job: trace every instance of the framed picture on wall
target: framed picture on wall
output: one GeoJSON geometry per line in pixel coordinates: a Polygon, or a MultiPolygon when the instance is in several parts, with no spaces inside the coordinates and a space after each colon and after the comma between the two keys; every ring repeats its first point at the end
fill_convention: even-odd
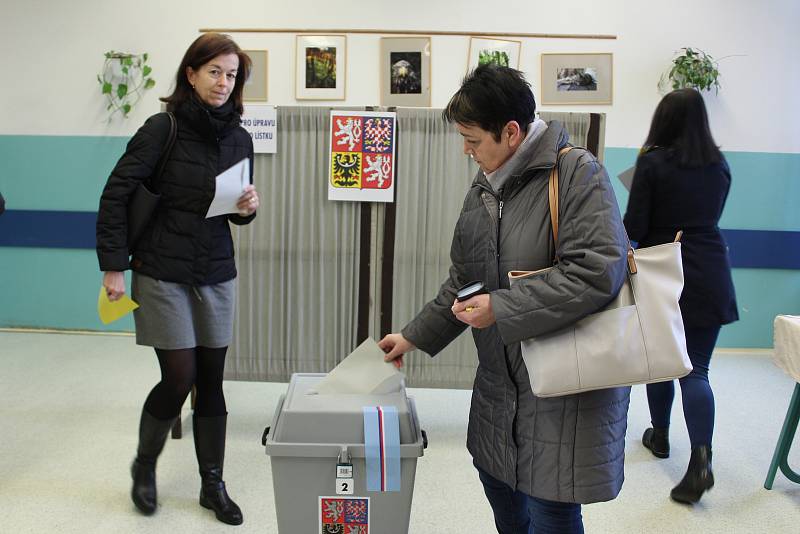
{"type": "Polygon", "coordinates": [[[250,58],[252,63],[251,70],[249,77],[246,81],[243,90],[243,99],[246,101],[266,102],[268,98],[268,54],[267,50],[243,50],[250,58]]]}
{"type": "Polygon", "coordinates": [[[431,73],[430,68],[431,50],[429,37],[398,37],[383,37],[381,41],[381,92],[380,105],[387,106],[430,107],[431,89],[431,73]]]}
{"type": "Polygon", "coordinates": [[[489,38],[471,37],[470,44],[467,72],[471,71],[479,65],[488,64],[494,64],[519,69],[521,41],[493,39],[489,38]]]}
{"type": "Polygon", "coordinates": [[[346,35],[296,35],[296,70],[295,74],[296,94],[296,100],[344,100],[346,96],[346,35]]]}
{"type": "Polygon", "coordinates": [[[613,86],[613,58],[611,53],[589,53],[551,54],[541,54],[541,81],[542,105],[581,104],[590,104],[605,105],[612,104],[613,86]]]}

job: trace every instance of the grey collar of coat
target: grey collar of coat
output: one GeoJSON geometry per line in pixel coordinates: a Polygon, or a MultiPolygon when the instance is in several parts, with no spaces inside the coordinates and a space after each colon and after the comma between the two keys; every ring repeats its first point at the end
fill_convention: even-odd
{"type": "Polygon", "coordinates": [[[537,149],[537,142],[546,131],[548,127],[546,122],[538,118],[528,125],[526,134],[522,142],[506,161],[498,168],[494,171],[490,173],[485,173],[488,181],[496,191],[499,191],[509,179],[519,174],[522,169],[526,167],[537,149]]]}
{"type": "MultiPolygon", "coordinates": [[[[518,174],[514,174],[507,180],[504,197],[518,188],[520,184],[526,181],[525,177],[530,177],[537,171],[545,169],[551,169],[555,164],[558,152],[562,148],[568,143],[569,137],[567,131],[559,121],[549,121],[547,128],[540,138],[535,141],[535,147],[531,151],[533,156],[528,164],[518,174]]],[[[496,196],[497,194],[492,187],[483,172],[479,170],[472,185],[485,189],[496,196]]]]}

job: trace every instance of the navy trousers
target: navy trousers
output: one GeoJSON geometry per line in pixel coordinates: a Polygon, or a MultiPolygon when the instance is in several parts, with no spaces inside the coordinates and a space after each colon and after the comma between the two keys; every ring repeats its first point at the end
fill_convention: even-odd
{"type": "MultiPolygon", "coordinates": [[[[719,326],[701,328],[685,328],[688,353],[694,369],[690,374],[680,379],[680,383],[684,414],[692,448],[705,445],[710,447],[712,442],[715,413],[715,405],[713,393],[708,378],[709,367],[712,353],[720,330],[719,326]]],[[[647,384],[647,395],[653,427],[664,428],[669,427],[671,410],[674,397],[674,381],[647,384]]]]}
{"type": "Polygon", "coordinates": [[[496,479],[476,466],[486,495],[494,514],[496,528],[499,534],[584,534],[580,504],[557,502],[536,498],[512,489],[504,483],[496,479]]]}

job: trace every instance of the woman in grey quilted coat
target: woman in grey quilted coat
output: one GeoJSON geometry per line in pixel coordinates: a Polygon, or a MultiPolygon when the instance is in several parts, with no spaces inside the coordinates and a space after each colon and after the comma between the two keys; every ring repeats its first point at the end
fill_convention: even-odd
{"type": "Polygon", "coordinates": [[[588,151],[575,148],[558,160],[559,150],[568,145],[568,135],[560,123],[537,120],[531,88],[519,71],[505,67],[481,66],[469,74],[442,114],[464,137],[464,151],[481,167],[465,199],[452,241],[450,273],[438,293],[401,332],[387,335],[379,342],[388,360],[400,366],[405,353],[417,348],[434,356],[470,326],[478,351],[479,363],[473,389],[467,443],[501,534],[537,532],[583,533],[581,505],[616,498],[623,484],[624,444],[630,388],[616,388],[560,397],[536,398],[520,351],[520,341],[560,329],[603,307],[617,294],[624,280],[627,243],[617,203],[605,169],[588,151]],[[510,288],[507,275],[510,270],[534,270],[552,266],[555,253],[548,206],[548,175],[558,165],[560,188],[559,264],[545,276],[526,280],[510,288]],[[482,281],[488,292],[457,303],[456,294],[460,287],[473,280],[482,281]]]}

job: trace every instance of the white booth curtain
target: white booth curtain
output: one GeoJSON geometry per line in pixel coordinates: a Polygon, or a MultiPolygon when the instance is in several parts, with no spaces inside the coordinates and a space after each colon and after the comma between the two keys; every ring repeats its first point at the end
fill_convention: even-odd
{"type": "MultiPolygon", "coordinates": [[[[288,381],[293,372],[327,372],[358,345],[359,291],[367,292],[369,323],[360,330],[379,340],[381,317],[390,313],[391,331],[399,331],[437,292],[448,271],[451,236],[466,193],[478,168],[463,153],[462,137],[441,119],[441,110],[424,108],[398,108],[396,199],[393,218],[392,266],[384,265],[381,247],[387,220],[387,206],[371,205],[370,229],[361,227],[361,203],[327,201],[330,107],[278,107],[278,154],[256,154],[254,181],[262,199],[258,215],[250,225],[234,229],[239,277],[235,332],[226,365],[227,379],[266,381],[288,381]],[[360,232],[370,231],[369,283],[359,282],[360,232]],[[381,271],[390,267],[391,301],[384,302],[381,271]]],[[[433,359],[417,351],[404,360],[408,386],[419,387],[471,388],[478,359],[469,329],[433,359]]],[[[586,146],[592,117],[587,113],[542,113],[541,118],[564,122],[574,145],[586,146]]]]}

